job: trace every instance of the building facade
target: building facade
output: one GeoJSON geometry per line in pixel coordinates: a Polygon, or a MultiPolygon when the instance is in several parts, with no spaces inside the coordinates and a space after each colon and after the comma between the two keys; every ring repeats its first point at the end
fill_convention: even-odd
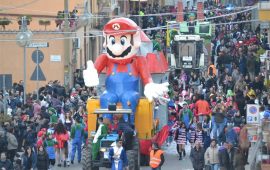
{"type": "Polygon", "coordinates": [[[45,80],[44,79],[38,83],[34,80],[31,80],[32,75],[37,65],[32,59],[33,52],[37,49],[33,48],[26,48],[26,63],[27,61],[26,70],[26,92],[32,92],[36,90],[39,83],[39,88],[51,80],[57,80],[69,87],[73,85],[73,79],[72,74],[76,69],[81,68],[84,62],[83,60],[84,52],[83,48],[84,44],[83,37],[83,28],[80,27],[74,22],[75,20],[71,18],[72,14],[69,17],[68,38],[64,32],[68,32],[64,28],[65,21],[63,16],[57,15],[60,11],[64,11],[66,6],[67,12],[77,11],[77,17],[83,12],[85,0],[53,0],[39,1],[19,0],[7,1],[9,0],[4,0],[0,2],[1,9],[0,14],[0,76],[9,75],[12,79],[12,83],[18,82],[23,79],[24,66],[23,63],[23,48],[18,46],[16,43],[16,36],[19,31],[20,25],[20,18],[23,16],[27,16],[28,24],[28,29],[33,32],[32,42],[48,42],[50,47],[38,49],[44,54],[44,59],[39,65],[44,76],[45,80]],[[11,21],[7,23],[2,21],[11,21]],[[80,47],[76,46],[80,43],[80,47]],[[66,5],[65,2],[69,2],[66,5]],[[80,39],[76,39],[77,36],[80,39]]]}

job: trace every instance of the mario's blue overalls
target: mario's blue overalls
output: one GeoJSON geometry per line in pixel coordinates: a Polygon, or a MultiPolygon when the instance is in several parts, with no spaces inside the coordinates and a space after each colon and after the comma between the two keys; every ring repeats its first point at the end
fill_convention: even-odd
{"type": "MultiPolygon", "coordinates": [[[[132,113],[130,117],[130,122],[134,124],[134,116],[139,99],[139,77],[134,76],[132,73],[131,67],[131,63],[129,63],[128,65],[127,63],[128,72],[117,72],[117,70],[118,64],[114,64],[114,66],[111,75],[108,76],[105,83],[106,89],[106,91],[102,94],[100,98],[101,108],[105,109],[108,108],[109,103],[110,104],[117,104],[119,101],[122,105],[122,109],[132,109],[132,113]]],[[[113,115],[111,114],[104,114],[103,117],[112,120],[113,115]]],[[[128,119],[128,115],[124,113],[124,119],[127,123],[128,119]]]]}

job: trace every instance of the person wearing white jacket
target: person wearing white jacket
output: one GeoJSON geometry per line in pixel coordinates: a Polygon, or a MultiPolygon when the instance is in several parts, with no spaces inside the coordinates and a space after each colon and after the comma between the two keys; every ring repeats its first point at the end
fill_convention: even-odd
{"type": "Polygon", "coordinates": [[[204,156],[205,162],[206,165],[211,167],[211,170],[218,170],[219,168],[219,163],[218,152],[218,148],[217,143],[215,139],[212,139],[211,142],[210,146],[207,149],[204,156]]]}

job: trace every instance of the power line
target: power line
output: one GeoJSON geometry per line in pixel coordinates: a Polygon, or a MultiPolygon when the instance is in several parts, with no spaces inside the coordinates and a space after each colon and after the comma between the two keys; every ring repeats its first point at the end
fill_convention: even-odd
{"type": "MultiPolygon", "coordinates": [[[[225,14],[218,16],[210,17],[202,19],[197,19],[193,21],[203,21],[207,20],[208,21],[214,19],[221,18],[229,16],[234,15],[241,13],[242,13],[258,8],[256,7],[251,7],[253,8],[249,8],[245,10],[239,11],[233,13],[225,14]]],[[[179,26],[179,23],[173,23],[175,24],[170,24],[170,26],[179,26]]],[[[60,33],[67,34],[71,34],[75,32],[62,32],[60,33]]],[[[93,32],[98,32],[98,33],[100,32],[102,35],[102,31],[91,31],[90,33],[93,32]]],[[[168,26],[161,26],[159,27],[155,27],[157,28],[161,28],[165,27],[165,28],[168,26]]],[[[189,23],[189,21],[186,22],[189,23]]],[[[2,32],[0,32],[0,33],[4,33],[2,32]]],[[[133,31],[135,31],[134,29],[133,31]]],[[[7,33],[9,33],[8,31],[7,33]]]]}
{"type": "MultiPolygon", "coordinates": [[[[180,12],[166,13],[150,14],[146,14],[142,16],[140,15],[119,15],[115,16],[99,15],[92,15],[92,16],[88,18],[91,19],[99,19],[110,18],[127,17],[141,17],[158,16],[167,16],[181,14],[188,14],[192,13],[192,11],[190,12],[180,12]]],[[[53,20],[62,19],[64,18],[50,17],[34,17],[37,19],[44,19],[53,20]]],[[[256,7],[244,7],[240,9],[246,9],[244,10],[243,10],[244,13],[245,12],[258,8],[256,7]]],[[[84,14],[76,14],[76,17],[74,18],[70,17],[66,19],[79,19],[77,18],[81,16],[84,14]]],[[[239,11],[238,12],[234,12],[235,14],[239,13],[243,13],[242,12],[242,11],[239,11]]],[[[17,22],[17,19],[9,19],[12,20],[16,20],[17,22]]],[[[64,15],[66,13],[62,12],[64,13],[60,13],[64,15]]],[[[227,14],[229,15],[233,14],[231,13],[227,14]]]]}
{"type": "MultiPolygon", "coordinates": [[[[45,41],[60,40],[71,39],[78,38],[82,37],[82,38],[86,37],[87,38],[92,38],[101,37],[103,36],[102,31],[96,31],[100,33],[99,35],[93,35],[83,36],[77,37],[79,36],[67,37],[61,37],[49,38],[33,39],[31,40],[34,41],[45,41]]],[[[167,29],[167,26],[161,26],[159,27],[154,27],[145,29],[135,30],[128,30],[122,32],[124,33],[136,31],[149,31],[156,30],[167,29]]],[[[214,24],[212,25],[217,25],[236,24],[243,23],[256,22],[260,20],[245,20],[247,21],[243,21],[233,22],[223,23],[214,24]]],[[[4,39],[0,40],[0,42],[16,42],[16,40],[14,39],[7,39],[3,40],[4,39]]],[[[119,32],[118,32],[114,34],[119,34],[119,32]]],[[[94,33],[92,32],[86,32],[89,33],[94,33]]],[[[73,33],[75,33],[74,31],[73,33]]]]}

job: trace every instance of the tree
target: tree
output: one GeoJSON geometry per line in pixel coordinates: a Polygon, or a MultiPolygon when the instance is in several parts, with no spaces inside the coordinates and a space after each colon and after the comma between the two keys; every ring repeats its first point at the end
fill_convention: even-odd
{"type": "Polygon", "coordinates": [[[2,26],[3,30],[5,30],[5,26],[10,24],[11,22],[8,18],[4,17],[5,18],[0,18],[0,25],[2,26]]]}
{"type": "Polygon", "coordinates": [[[41,25],[45,26],[45,31],[46,29],[46,27],[52,23],[48,20],[39,20],[39,25],[41,25]]]}

